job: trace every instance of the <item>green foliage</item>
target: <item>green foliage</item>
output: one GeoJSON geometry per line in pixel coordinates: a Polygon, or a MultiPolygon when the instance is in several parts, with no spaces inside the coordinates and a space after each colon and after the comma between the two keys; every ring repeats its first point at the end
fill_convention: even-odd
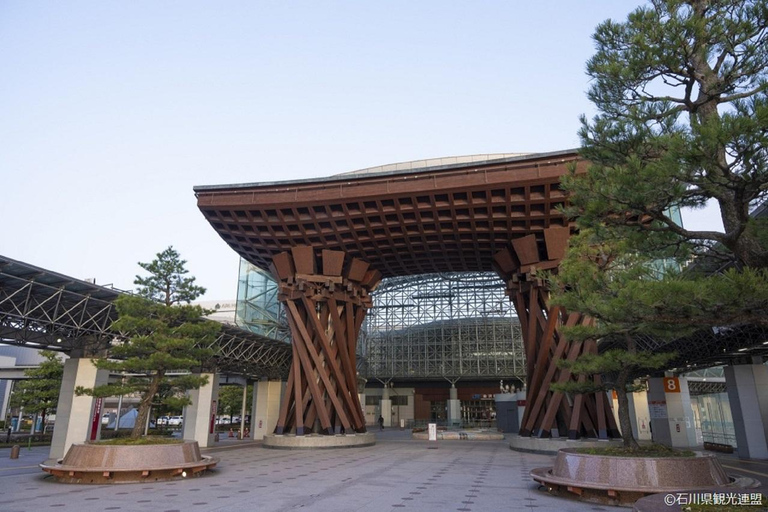
{"type": "MultiPolygon", "coordinates": [[[[221,386],[219,389],[218,413],[231,416],[234,415],[240,415],[242,407],[242,387],[238,386],[221,386]]],[[[246,398],[246,411],[250,408],[252,402],[253,392],[253,386],[248,386],[246,398]]]]}
{"type": "Polygon", "coordinates": [[[10,403],[12,407],[24,407],[25,411],[32,413],[41,413],[52,412],[57,407],[64,365],[55,351],[41,350],[40,354],[45,358],[38,367],[25,370],[26,380],[17,381],[10,403]]]}
{"type": "Polygon", "coordinates": [[[184,372],[199,369],[215,354],[211,347],[221,327],[218,323],[203,319],[204,310],[198,306],[184,305],[169,305],[134,296],[122,296],[115,303],[119,318],[110,327],[121,335],[124,341],[114,342],[108,359],[93,360],[98,368],[125,374],[121,382],[112,383],[90,389],[78,388],[77,392],[102,397],[136,393],[141,395],[136,423],[132,433],[133,439],[140,436],[152,405],[160,411],[178,410],[191,403],[185,392],[191,389],[196,389],[208,382],[208,377],[192,373],[169,376],[170,372],[184,372]]]}
{"type": "MultiPolygon", "coordinates": [[[[553,390],[574,393],[590,393],[615,389],[622,384],[611,378],[621,375],[622,371],[652,370],[661,368],[675,357],[676,353],[662,353],[632,352],[622,349],[611,349],[599,354],[584,354],[574,361],[561,360],[557,363],[559,367],[569,369],[574,375],[591,375],[600,374],[604,377],[599,385],[590,380],[583,382],[572,381],[563,383],[555,383],[551,385],[553,390]]],[[[624,382],[623,387],[626,392],[633,392],[643,390],[644,386],[631,382],[624,382]]]]}
{"type": "Polygon", "coordinates": [[[98,368],[128,375],[123,381],[95,387],[91,390],[81,390],[85,393],[102,397],[123,395],[137,392],[144,395],[154,389],[154,395],[160,397],[159,401],[151,401],[152,405],[161,405],[177,410],[190,403],[184,392],[190,389],[195,389],[207,383],[207,377],[191,374],[184,374],[170,377],[165,374],[172,371],[189,371],[201,367],[202,363],[214,354],[210,346],[220,329],[220,324],[202,319],[203,310],[198,306],[167,306],[134,296],[121,296],[115,303],[119,316],[111,328],[126,337],[125,341],[115,343],[110,350],[110,359],[94,359],[94,363],[98,368]],[[152,377],[161,377],[158,381],[152,377]]]}
{"type": "Polygon", "coordinates": [[[147,277],[136,276],[134,283],[139,286],[138,291],[140,295],[153,301],[159,302],[168,306],[184,302],[189,303],[205,293],[206,289],[194,284],[195,277],[184,277],[188,272],[185,267],[187,261],[181,259],[179,253],[170,246],[162,252],[157,254],[156,259],[149,263],[138,262],[142,268],[151,274],[147,277]]]}
{"type": "Polygon", "coordinates": [[[658,253],[640,251],[635,244],[625,238],[608,238],[605,231],[586,228],[571,239],[569,250],[559,269],[558,275],[549,277],[551,288],[555,290],[551,302],[572,311],[579,311],[599,321],[597,325],[571,328],[567,333],[574,339],[600,338],[616,334],[637,333],[668,339],[684,336],[705,325],[725,325],[741,323],[768,324],[768,269],[734,268],[712,275],[679,271],[673,266],[662,271],[664,261],[658,253]]]}
{"type": "Polygon", "coordinates": [[[679,258],[686,258],[691,251],[707,250],[747,266],[762,268],[768,266],[765,224],[751,222],[748,209],[766,198],[768,173],[768,0],[725,0],[711,3],[703,0],[652,0],[649,5],[636,9],[625,22],[607,21],[598,26],[594,35],[597,51],[586,67],[593,82],[588,95],[600,112],[592,120],[582,119],[582,153],[592,164],[586,176],[564,178],[564,186],[572,193],[571,215],[579,215],[581,227],[608,226],[614,233],[649,250],[673,252],[679,258]],[[674,221],[677,207],[702,207],[713,199],[720,207],[724,230],[687,230],[674,221]]]}
{"type": "MultiPolygon", "coordinates": [[[[635,338],[641,334],[668,339],[681,336],[703,326],[733,323],[765,323],[768,291],[768,225],[749,216],[750,209],[765,199],[768,187],[768,0],[653,0],[631,13],[625,22],[605,21],[595,31],[596,52],[586,67],[593,82],[588,95],[599,111],[593,119],[582,118],[581,154],[591,163],[585,175],[573,172],[561,181],[572,202],[565,213],[576,220],[580,234],[573,238],[558,275],[550,278],[553,303],[595,318],[595,324],[564,330],[573,339],[597,338],[623,341],[625,348],[563,364],[577,374],[601,373],[614,379],[596,387],[617,389],[621,428],[627,448],[638,447],[631,435],[626,392],[632,390],[632,375],[640,369],[662,368],[671,355],[636,353],[635,338]],[[685,229],[678,220],[679,207],[701,208],[713,200],[720,208],[724,231],[685,229]],[[708,272],[678,272],[694,258],[701,261],[705,254],[710,268],[712,259],[735,265],[733,269],[715,276],[708,272]]],[[[571,382],[559,388],[571,391],[592,391],[589,386],[571,382]]]]}

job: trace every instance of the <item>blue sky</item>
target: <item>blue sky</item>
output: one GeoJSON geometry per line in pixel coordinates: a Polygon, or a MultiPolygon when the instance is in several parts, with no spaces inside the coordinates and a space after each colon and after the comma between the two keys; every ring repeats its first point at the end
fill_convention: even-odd
{"type": "MultiPolygon", "coordinates": [[[[640,2],[615,0],[521,2],[510,0],[467,2],[439,1],[220,1],[66,1],[5,0],[0,3],[0,163],[2,233],[0,254],[80,278],[90,277],[129,290],[142,262],[172,244],[188,262],[188,268],[209,291],[204,299],[234,299],[239,259],[206,223],[196,207],[192,186],[317,177],[383,164],[434,157],[482,153],[553,151],[577,147],[578,115],[594,113],[584,94],[588,87],[584,64],[594,51],[591,36],[595,25],[606,18],[623,19],[640,2]]],[[[716,222],[705,216],[685,222],[716,222]]]]}

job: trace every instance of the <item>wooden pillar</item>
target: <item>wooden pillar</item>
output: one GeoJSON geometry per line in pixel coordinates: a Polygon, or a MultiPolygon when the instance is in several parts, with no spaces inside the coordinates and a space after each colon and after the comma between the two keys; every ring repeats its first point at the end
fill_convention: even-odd
{"type": "Polygon", "coordinates": [[[271,270],[279,285],[278,299],[284,303],[292,336],[293,360],[275,431],[276,434],[292,433],[299,435],[311,432],[319,421],[319,432],[326,434],[338,433],[342,428],[347,432],[366,432],[365,421],[357,392],[356,351],[357,338],[366,312],[371,305],[370,293],[381,280],[381,273],[369,268],[369,264],[359,259],[349,257],[342,251],[323,250],[318,254],[314,248],[307,246],[296,246],[289,251],[278,254],[273,258],[271,270]]]}
{"type": "MultiPolygon", "coordinates": [[[[520,435],[537,437],[566,436],[573,439],[585,435],[591,437],[605,437],[618,434],[612,412],[605,406],[604,393],[575,394],[571,403],[562,393],[551,390],[551,384],[578,379],[567,370],[557,367],[558,360],[574,360],[584,353],[597,351],[594,341],[581,343],[568,341],[561,328],[592,323],[592,319],[576,313],[567,312],[561,307],[548,305],[549,293],[546,283],[536,273],[543,270],[556,272],[565,251],[570,233],[569,227],[553,227],[545,228],[542,236],[530,235],[512,240],[511,247],[498,252],[494,257],[494,266],[497,272],[507,283],[507,293],[514,304],[521,324],[526,358],[526,381],[527,403],[521,423],[520,435]]],[[[582,376],[578,380],[585,381],[588,377],[582,376]]],[[[591,376],[597,380],[600,376],[591,376]]]]}

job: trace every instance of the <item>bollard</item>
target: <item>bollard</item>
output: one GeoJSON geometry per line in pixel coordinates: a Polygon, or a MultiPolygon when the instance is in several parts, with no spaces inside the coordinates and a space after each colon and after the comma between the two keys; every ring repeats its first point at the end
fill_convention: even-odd
{"type": "Polygon", "coordinates": [[[18,459],[19,457],[20,449],[20,445],[14,445],[11,449],[10,455],[10,459],[18,459]]]}
{"type": "Polygon", "coordinates": [[[219,433],[217,432],[214,437],[214,442],[219,442],[220,438],[219,433]]]}

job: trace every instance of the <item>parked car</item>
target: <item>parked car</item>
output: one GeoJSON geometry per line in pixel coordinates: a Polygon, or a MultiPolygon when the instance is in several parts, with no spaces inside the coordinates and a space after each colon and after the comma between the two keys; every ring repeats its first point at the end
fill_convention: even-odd
{"type": "Polygon", "coordinates": [[[183,417],[181,416],[172,416],[168,418],[167,423],[170,426],[181,426],[183,423],[183,417]]]}
{"type": "Polygon", "coordinates": [[[169,417],[167,416],[162,416],[156,420],[156,424],[159,425],[168,425],[169,417]]]}

